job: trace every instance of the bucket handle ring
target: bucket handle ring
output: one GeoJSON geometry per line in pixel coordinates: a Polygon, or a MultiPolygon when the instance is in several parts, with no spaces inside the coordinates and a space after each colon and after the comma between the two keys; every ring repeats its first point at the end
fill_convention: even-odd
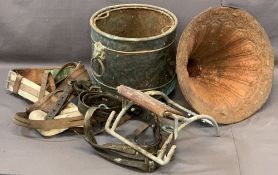
{"type": "Polygon", "coordinates": [[[105,72],[105,67],[103,61],[105,60],[105,56],[104,47],[100,42],[95,42],[94,46],[93,44],[94,50],[92,55],[91,62],[92,72],[94,76],[98,77],[102,77],[105,72]],[[94,69],[93,67],[94,61],[97,61],[99,64],[101,68],[101,69],[100,73],[97,73],[94,69]]]}

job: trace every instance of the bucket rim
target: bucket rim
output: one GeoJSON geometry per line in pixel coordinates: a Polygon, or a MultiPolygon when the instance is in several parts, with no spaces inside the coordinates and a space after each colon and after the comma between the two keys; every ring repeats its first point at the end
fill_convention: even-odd
{"type": "Polygon", "coordinates": [[[158,39],[168,35],[175,31],[177,27],[178,23],[177,17],[170,11],[164,8],[153,5],[147,4],[117,4],[119,5],[114,5],[105,7],[95,12],[91,17],[89,22],[92,29],[96,31],[98,33],[108,38],[112,38],[113,40],[128,41],[148,41],[158,39]],[[110,34],[101,30],[95,25],[95,21],[93,20],[101,13],[110,10],[114,9],[116,10],[121,8],[137,8],[154,10],[161,13],[166,15],[174,22],[169,29],[161,34],[148,37],[135,38],[121,37],[116,35],[110,34]]]}

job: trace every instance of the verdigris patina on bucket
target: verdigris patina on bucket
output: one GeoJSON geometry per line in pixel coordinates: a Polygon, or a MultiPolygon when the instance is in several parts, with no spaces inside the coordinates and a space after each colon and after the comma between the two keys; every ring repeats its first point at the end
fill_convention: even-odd
{"type": "Polygon", "coordinates": [[[168,94],[175,88],[175,43],[177,20],[174,14],[167,10],[156,6],[141,4],[123,4],[104,8],[94,13],[90,20],[93,53],[91,62],[93,75],[94,80],[106,90],[113,91],[118,86],[122,84],[141,90],[160,90],[168,94]]]}

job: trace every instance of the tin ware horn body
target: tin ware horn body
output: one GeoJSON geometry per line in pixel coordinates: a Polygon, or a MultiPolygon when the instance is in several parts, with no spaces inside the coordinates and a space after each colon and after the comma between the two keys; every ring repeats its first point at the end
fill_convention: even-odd
{"type": "Polygon", "coordinates": [[[183,94],[186,99],[197,112],[207,114],[213,116],[219,124],[229,124],[239,122],[249,117],[262,107],[266,101],[271,91],[274,68],[274,56],[272,47],[269,39],[265,31],[256,19],[247,12],[240,9],[225,7],[216,7],[207,10],[194,18],[186,27],[180,39],[177,54],[177,75],[180,87],[183,94]]]}

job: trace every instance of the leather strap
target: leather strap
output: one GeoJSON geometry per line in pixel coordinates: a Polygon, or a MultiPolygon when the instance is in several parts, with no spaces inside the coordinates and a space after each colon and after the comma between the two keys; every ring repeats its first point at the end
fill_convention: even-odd
{"type": "MultiPolygon", "coordinates": [[[[85,69],[84,65],[83,65],[79,63],[68,63],[62,67],[56,75],[55,78],[66,68],[70,66],[75,66],[74,70],[63,79],[63,81],[60,81],[56,83],[57,87],[56,90],[45,96],[39,101],[30,106],[27,110],[29,113],[34,110],[39,109],[46,112],[47,113],[54,109],[59,98],[61,98],[62,92],[67,89],[72,85],[68,84],[73,81],[80,80],[89,80],[89,76],[86,69],[85,69]]],[[[68,98],[68,102],[70,100],[74,97],[74,94],[70,94],[72,95],[68,98]]]]}
{"type": "MultiPolygon", "coordinates": [[[[82,64],[78,63],[68,63],[59,70],[58,74],[62,72],[66,67],[71,66],[75,66],[74,70],[69,74],[65,78],[59,85],[56,90],[47,95],[44,95],[47,85],[47,81],[53,89],[53,77],[49,78],[50,77],[49,72],[44,72],[41,83],[42,87],[41,88],[39,101],[35,103],[26,110],[28,111],[21,113],[17,113],[13,121],[18,125],[30,128],[47,130],[54,129],[62,129],[80,126],[84,125],[83,124],[83,116],[67,118],[59,119],[54,119],[54,118],[60,111],[64,105],[69,101],[72,96],[72,85],[67,83],[76,79],[85,80],[89,80],[89,76],[85,68],[82,64]],[[51,119],[53,120],[30,120],[28,116],[31,111],[36,109],[40,109],[47,112],[47,119],[51,119]],[[52,80],[48,81],[48,79],[52,79],[52,80]],[[63,91],[65,95],[63,97],[63,91]]],[[[20,84],[19,80],[17,81],[19,85],[20,84]]],[[[14,87],[17,84],[15,83],[14,87]]]]}
{"type": "MultiPolygon", "coordinates": [[[[23,91],[24,91],[30,94],[34,94],[33,95],[38,97],[39,95],[39,93],[31,87],[26,85],[22,83],[21,83],[19,88],[23,91]]],[[[13,81],[11,81],[10,84],[13,88],[14,89],[15,82],[13,81]]],[[[14,90],[13,93],[15,93],[14,90]]],[[[18,93],[17,91],[16,94],[18,93]]]]}
{"type": "Polygon", "coordinates": [[[28,113],[24,112],[18,112],[20,113],[16,113],[14,120],[15,124],[17,124],[17,125],[29,128],[47,130],[56,129],[60,129],[76,127],[81,126],[83,125],[83,121],[84,117],[82,116],[66,118],[49,120],[32,120],[28,119],[29,117],[28,113]]]}
{"type": "Polygon", "coordinates": [[[70,86],[65,89],[62,94],[58,99],[55,105],[47,114],[45,118],[47,120],[55,119],[53,118],[61,111],[63,106],[64,106],[67,101],[67,100],[71,94],[73,90],[73,88],[71,84],[70,86]]]}
{"type": "MultiPolygon", "coordinates": [[[[16,124],[24,127],[45,130],[57,129],[74,128],[84,124],[84,131],[86,140],[95,150],[101,156],[117,164],[149,172],[156,170],[159,166],[158,164],[139,153],[127,145],[115,143],[109,143],[101,145],[98,144],[95,138],[95,134],[98,134],[104,131],[103,128],[106,121],[111,111],[120,112],[122,105],[122,99],[108,93],[104,93],[97,87],[91,85],[91,83],[87,84],[78,80],[89,80],[88,74],[82,64],[70,63],[63,66],[60,70],[57,75],[59,75],[61,71],[69,66],[76,66],[73,72],[62,80],[56,83],[57,87],[53,92],[45,96],[44,92],[47,86],[48,73],[44,73],[42,81],[42,87],[40,93],[40,100],[29,109],[29,112],[36,109],[40,109],[47,112],[47,120],[30,120],[28,111],[21,113],[16,113],[14,120],[16,124]],[[53,119],[60,111],[65,104],[76,94],[79,94],[78,99],[78,108],[85,116],[85,120],[82,116],[58,119],[53,119]]],[[[120,122],[121,124],[130,119],[142,120],[146,124],[136,130],[135,138],[135,142],[150,153],[156,154],[158,148],[162,142],[162,138],[160,130],[160,124],[158,119],[154,117],[145,117],[134,115],[138,113],[138,110],[130,111],[132,118],[127,114],[120,122]],[[139,136],[149,127],[153,128],[154,140],[149,143],[139,143],[139,136]]]]}
{"type": "Polygon", "coordinates": [[[39,94],[38,101],[42,99],[43,95],[44,97],[45,95],[47,84],[48,78],[50,73],[48,72],[50,71],[44,71],[41,83],[41,86],[39,94]]]}
{"type": "MultiPolygon", "coordinates": [[[[99,130],[99,128],[103,128],[109,115],[113,111],[119,113],[121,109],[122,99],[117,96],[106,93],[97,93],[88,91],[84,91],[79,94],[78,105],[79,111],[85,115],[84,124],[84,132],[86,141],[95,149],[96,153],[108,160],[120,165],[137,169],[148,172],[151,172],[157,169],[159,166],[158,164],[139,153],[127,145],[123,144],[113,143],[109,143],[101,145],[97,143],[95,135],[100,133],[105,130],[99,130]]],[[[136,109],[128,112],[133,116],[123,120],[123,117],[120,122],[122,125],[127,120],[131,119],[143,121],[145,125],[141,125],[135,132],[134,141],[142,147],[152,153],[156,154],[157,150],[161,143],[162,139],[160,131],[160,127],[159,122],[156,117],[146,117],[146,111],[141,111],[135,107],[132,108],[136,109]],[[139,143],[139,137],[146,129],[152,127],[154,135],[154,140],[150,143],[139,143]]],[[[124,117],[131,116],[127,114],[124,117]]]]}
{"type": "Polygon", "coordinates": [[[23,77],[22,75],[21,77],[20,73],[16,78],[16,79],[13,86],[13,93],[17,94],[20,86],[21,85],[21,81],[23,77]]]}
{"type": "Polygon", "coordinates": [[[91,107],[86,113],[84,121],[84,132],[86,140],[95,150],[99,155],[117,164],[142,170],[142,171],[151,172],[157,169],[159,166],[158,164],[142,155],[130,147],[124,144],[116,144],[118,143],[99,145],[97,142],[95,138],[92,126],[93,126],[91,117],[92,118],[93,117],[97,110],[101,110],[101,109],[93,107],[91,107]]]}
{"type": "MultiPolygon", "coordinates": [[[[98,134],[104,131],[104,127],[110,113],[113,111],[119,112],[121,109],[122,102],[121,101],[117,96],[107,93],[103,93],[100,91],[97,92],[95,88],[93,91],[84,91],[79,94],[78,99],[78,109],[83,115],[84,116],[89,108],[93,107],[97,108],[101,108],[101,109],[97,111],[92,119],[93,129],[94,134],[98,134]]],[[[127,115],[120,120],[119,125],[123,124],[124,123],[131,118],[127,115]]]]}
{"type": "Polygon", "coordinates": [[[62,66],[56,74],[54,78],[54,79],[56,82],[56,84],[60,84],[62,82],[67,78],[70,76],[68,74],[67,76],[61,75],[64,71],[66,69],[72,67],[75,69],[77,67],[78,63],[74,62],[69,62],[71,63],[68,63],[62,66]],[[65,76],[61,78],[62,77],[58,78],[60,76],[65,76]]]}

